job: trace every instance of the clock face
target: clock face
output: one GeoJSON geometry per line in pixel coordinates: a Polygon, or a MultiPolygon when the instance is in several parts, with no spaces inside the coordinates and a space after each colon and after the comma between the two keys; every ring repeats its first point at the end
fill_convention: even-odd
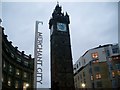
{"type": "Polygon", "coordinates": [[[57,29],[60,31],[66,31],[66,24],[62,23],[57,23],[57,29]]]}

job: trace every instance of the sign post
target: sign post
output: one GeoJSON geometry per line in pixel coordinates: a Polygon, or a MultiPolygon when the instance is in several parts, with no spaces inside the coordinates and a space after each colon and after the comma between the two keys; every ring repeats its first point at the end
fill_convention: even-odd
{"type": "Polygon", "coordinates": [[[42,85],[43,83],[43,69],[42,68],[43,64],[42,59],[42,55],[43,41],[42,33],[38,31],[38,26],[39,24],[43,25],[43,22],[41,21],[36,21],[35,26],[35,40],[34,53],[34,89],[38,90],[37,89],[37,83],[38,83],[42,85]]]}

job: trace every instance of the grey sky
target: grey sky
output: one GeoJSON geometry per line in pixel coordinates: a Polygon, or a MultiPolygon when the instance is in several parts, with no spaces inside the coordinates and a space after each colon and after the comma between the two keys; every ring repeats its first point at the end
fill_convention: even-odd
{"type": "MultiPolygon", "coordinates": [[[[106,2],[108,3],[102,2],[88,2],[64,2],[66,3],[61,2],[60,5],[62,6],[62,10],[65,12],[67,11],[70,16],[70,26],[71,44],[72,50],[73,62],[77,61],[79,57],[83,55],[85,51],[100,45],[102,45],[110,43],[117,43],[118,41],[118,7],[116,2],[106,2]]],[[[39,2],[33,3],[24,3],[26,2],[21,3],[15,2],[17,3],[11,3],[6,2],[2,3],[2,17],[3,21],[2,25],[3,25],[5,29],[5,33],[8,35],[8,40],[12,41],[14,46],[18,46],[19,51],[24,50],[26,54],[32,54],[33,57],[34,45],[34,35],[35,29],[34,31],[35,25],[35,20],[39,20],[44,22],[44,25],[39,25],[39,30],[43,32],[44,43],[43,44],[43,51],[44,71],[44,83],[43,87],[48,87],[50,86],[49,81],[50,74],[49,72],[50,68],[49,62],[50,64],[50,31],[48,27],[48,23],[52,13],[56,5],[56,2],[51,2],[41,3],[43,2],[37,3],[39,2]]]]}

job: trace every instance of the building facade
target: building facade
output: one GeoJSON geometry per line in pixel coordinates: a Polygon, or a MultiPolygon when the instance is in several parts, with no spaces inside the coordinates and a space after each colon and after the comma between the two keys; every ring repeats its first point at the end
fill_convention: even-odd
{"type": "Polygon", "coordinates": [[[78,88],[119,88],[119,80],[120,76],[119,73],[120,67],[119,69],[120,65],[119,50],[119,46],[118,44],[112,45],[114,44],[107,44],[109,45],[105,45],[101,46],[91,49],[86,52],[85,53],[84,55],[80,57],[78,61],[74,64],[74,77],[75,87],[78,88]],[[114,78],[116,77],[117,79],[114,78]],[[116,60],[113,60],[114,59],[116,60]]]}
{"type": "Polygon", "coordinates": [[[33,81],[34,77],[33,79],[34,74],[33,76],[34,70],[34,60],[31,56],[30,54],[29,56],[24,54],[24,51],[20,52],[18,49],[18,47],[15,47],[13,46],[11,41],[8,41],[7,37],[8,36],[4,34],[4,29],[2,26],[2,90],[6,90],[8,88],[14,90],[15,88],[19,88],[21,90],[25,90],[29,89],[31,90],[33,87],[33,83],[34,79],[33,81]]]}
{"type": "Polygon", "coordinates": [[[53,14],[52,12],[52,17],[49,22],[49,27],[51,35],[50,37],[51,45],[51,89],[54,90],[74,90],[74,84],[73,67],[72,58],[71,45],[70,41],[69,26],[70,22],[69,20],[69,16],[66,12],[65,16],[61,11],[62,11],[60,6],[59,5],[58,3],[55,8],[53,14]]]}

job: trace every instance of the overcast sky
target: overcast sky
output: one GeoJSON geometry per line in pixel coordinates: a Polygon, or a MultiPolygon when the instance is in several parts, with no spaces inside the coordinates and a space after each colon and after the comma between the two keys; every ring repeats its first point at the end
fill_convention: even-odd
{"type": "MultiPolygon", "coordinates": [[[[70,25],[71,45],[72,51],[73,63],[75,63],[78,59],[81,56],[88,50],[92,48],[94,48],[100,45],[118,43],[118,6],[117,2],[67,2],[59,2],[62,7],[62,12],[66,12],[67,11],[70,16],[70,25]]],[[[50,87],[50,59],[50,31],[48,27],[49,20],[56,5],[56,2],[42,2],[38,3],[38,2],[35,3],[31,2],[33,3],[28,2],[28,3],[23,2],[23,3],[18,2],[14,3],[7,2],[3,2],[2,5],[2,18],[3,22],[2,25],[4,26],[5,30],[5,34],[9,35],[8,36],[8,40],[13,42],[13,46],[17,46],[20,51],[24,50],[26,54],[34,54],[34,47],[35,21],[38,20],[43,21],[44,25],[39,25],[39,29],[43,34],[43,40],[44,38],[43,47],[43,52],[44,72],[44,82],[43,87],[50,87]]]]}

